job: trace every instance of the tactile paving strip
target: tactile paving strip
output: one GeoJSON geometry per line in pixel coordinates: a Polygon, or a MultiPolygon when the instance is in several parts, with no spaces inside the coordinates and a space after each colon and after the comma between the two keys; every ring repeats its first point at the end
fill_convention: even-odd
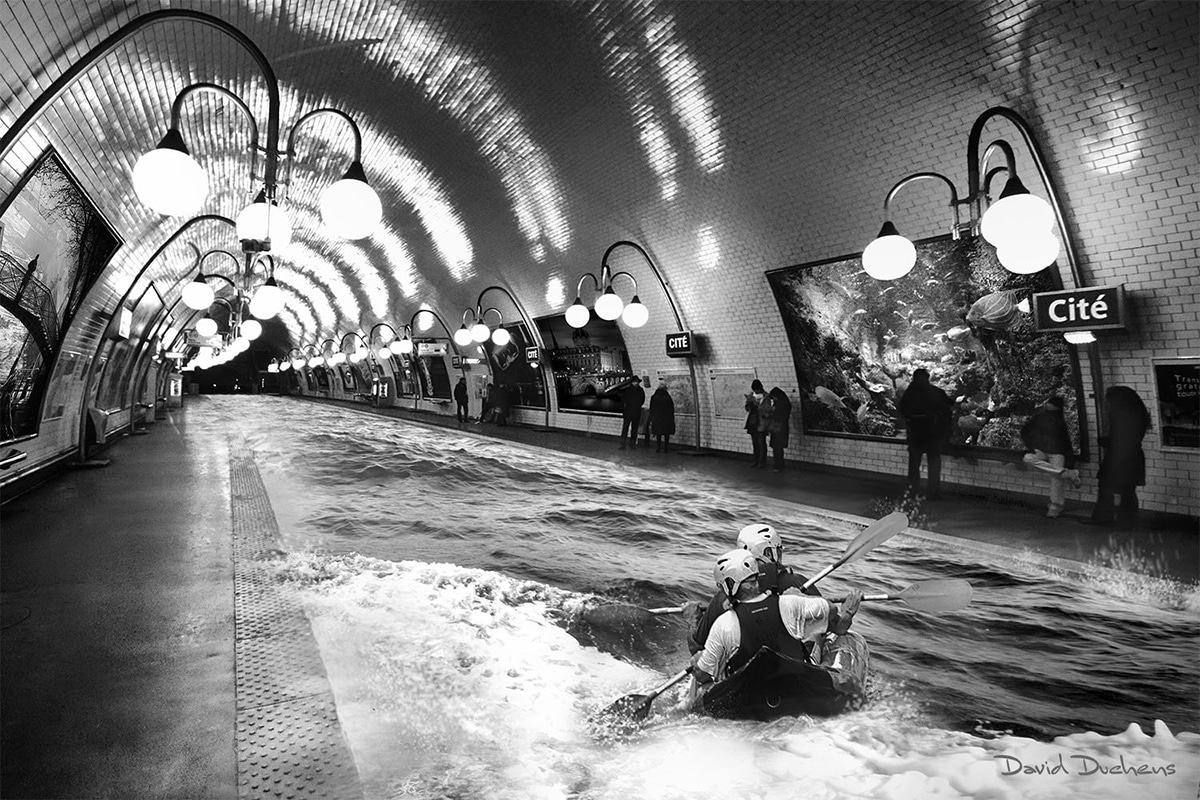
{"type": "Polygon", "coordinates": [[[232,507],[235,605],[238,790],[239,800],[266,798],[363,798],[355,763],[339,721],[325,669],[307,619],[298,604],[273,581],[270,561],[279,556],[279,530],[252,454],[245,445],[231,442],[230,470],[232,507]]]}

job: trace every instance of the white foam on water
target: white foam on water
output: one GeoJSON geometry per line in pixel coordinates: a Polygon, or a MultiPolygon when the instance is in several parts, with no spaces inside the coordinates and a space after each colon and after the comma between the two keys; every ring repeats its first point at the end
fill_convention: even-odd
{"type": "Polygon", "coordinates": [[[770,724],[713,720],[683,713],[673,692],[657,700],[649,726],[630,737],[598,737],[586,717],[620,696],[653,687],[665,677],[580,644],[553,620],[578,610],[586,596],[484,570],[441,564],[293,553],[279,564],[280,577],[295,589],[312,622],[367,798],[461,798],[467,800],[611,799],[700,800],[814,798],[1052,800],[1137,797],[1141,800],[1194,799],[1200,778],[1200,736],[1157,727],[1152,737],[1134,725],[1118,735],[1076,734],[1045,743],[1013,735],[990,739],[928,727],[908,699],[886,689],[864,709],[827,720],[783,719],[770,724]]]}

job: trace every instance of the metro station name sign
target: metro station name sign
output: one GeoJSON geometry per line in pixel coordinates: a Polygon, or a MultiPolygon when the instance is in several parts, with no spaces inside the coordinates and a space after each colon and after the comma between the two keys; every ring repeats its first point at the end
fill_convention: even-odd
{"type": "Polygon", "coordinates": [[[1035,324],[1038,331],[1070,331],[1125,328],[1125,295],[1123,285],[1103,287],[1092,287],[1033,294],[1035,324]]]}

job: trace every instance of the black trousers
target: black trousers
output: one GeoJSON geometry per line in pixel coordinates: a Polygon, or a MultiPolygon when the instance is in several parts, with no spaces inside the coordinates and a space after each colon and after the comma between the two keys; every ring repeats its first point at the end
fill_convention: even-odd
{"type": "Polygon", "coordinates": [[[923,455],[928,459],[928,488],[927,497],[938,497],[940,490],[941,454],[939,444],[931,443],[916,447],[910,446],[908,452],[908,484],[915,493],[920,493],[920,470],[923,455]]]}
{"type": "Polygon", "coordinates": [[[468,402],[456,401],[457,406],[456,409],[456,413],[458,421],[463,422],[467,421],[468,417],[468,402]]]}
{"type": "Polygon", "coordinates": [[[624,445],[627,437],[630,446],[635,448],[639,434],[639,426],[641,415],[640,409],[630,415],[626,415],[623,419],[621,438],[622,447],[624,445]]]}

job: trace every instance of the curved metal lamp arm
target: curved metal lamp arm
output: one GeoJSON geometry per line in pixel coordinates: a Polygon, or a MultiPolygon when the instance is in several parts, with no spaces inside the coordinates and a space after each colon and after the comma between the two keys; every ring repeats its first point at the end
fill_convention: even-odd
{"type": "Polygon", "coordinates": [[[181,90],[174,100],[171,111],[170,128],[178,131],[181,123],[183,105],[187,98],[196,92],[211,92],[223,95],[232,99],[250,125],[251,131],[250,149],[251,153],[250,186],[252,191],[256,173],[257,157],[259,146],[259,134],[258,125],[249,107],[241,98],[226,87],[210,83],[197,83],[188,86],[181,90]]]}
{"type": "Polygon", "coordinates": [[[379,322],[372,326],[369,331],[367,337],[368,342],[373,339],[377,329],[384,327],[392,331],[393,337],[398,338],[398,334],[395,328],[386,322],[379,322]]]}
{"type": "Polygon", "coordinates": [[[945,176],[934,172],[916,172],[897,181],[885,196],[884,207],[885,221],[890,221],[890,204],[897,194],[906,186],[919,180],[933,179],[943,181],[949,188],[951,196],[950,205],[954,213],[954,219],[953,234],[957,237],[961,222],[959,207],[962,203],[959,198],[956,187],[952,181],[945,176]]]}
{"type": "Polygon", "coordinates": [[[444,319],[434,310],[427,308],[419,308],[411,317],[407,326],[411,331],[415,325],[415,321],[420,314],[428,314],[434,317],[443,327],[456,354],[459,354],[458,346],[453,339],[453,333],[449,328],[444,319]]]}
{"type": "Polygon", "coordinates": [[[289,131],[286,154],[288,160],[285,184],[290,187],[294,163],[296,159],[295,138],[298,130],[315,116],[327,114],[337,116],[349,124],[353,137],[353,149],[354,153],[352,165],[361,163],[362,140],[361,132],[358,126],[350,116],[344,112],[334,108],[322,108],[308,112],[299,118],[289,131]]]}
{"type": "Polygon", "coordinates": [[[467,315],[470,314],[473,322],[480,322],[479,314],[474,309],[466,308],[463,312],[461,322],[463,327],[467,327],[467,315]]]}
{"type": "Polygon", "coordinates": [[[369,348],[369,343],[357,332],[352,331],[346,333],[341,336],[338,342],[339,348],[340,349],[344,348],[346,338],[353,336],[359,340],[368,350],[369,348]]]}
{"type": "Polygon", "coordinates": [[[594,289],[594,293],[598,294],[601,290],[601,282],[596,276],[589,272],[583,274],[577,283],[577,298],[581,297],[583,281],[586,279],[591,279],[594,289]]]}
{"type": "Polygon", "coordinates": [[[486,314],[490,311],[494,311],[500,319],[499,325],[502,326],[504,321],[504,315],[497,307],[490,307],[486,309],[483,309],[477,318],[478,322],[483,322],[486,324],[485,320],[486,314]]]}
{"type": "Polygon", "coordinates": [[[209,258],[214,255],[218,255],[222,254],[230,258],[233,262],[236,270],[240,270],[241,266],[240,259],[228,251],[218,248],[207,250],[199,259],[198,266],[202,267],[203,263],[209,258]]]}
{"type": "Polygon", "coordinates": [[[611,273],[608,282],[608,286],[611,287],[617,278],[623,276],[628,277],[633,284],[633,292],[635,296],[638,294],[638,285],[635,277],[630,273],[626,271],[620,271],[615,273],[611,273]]]}

